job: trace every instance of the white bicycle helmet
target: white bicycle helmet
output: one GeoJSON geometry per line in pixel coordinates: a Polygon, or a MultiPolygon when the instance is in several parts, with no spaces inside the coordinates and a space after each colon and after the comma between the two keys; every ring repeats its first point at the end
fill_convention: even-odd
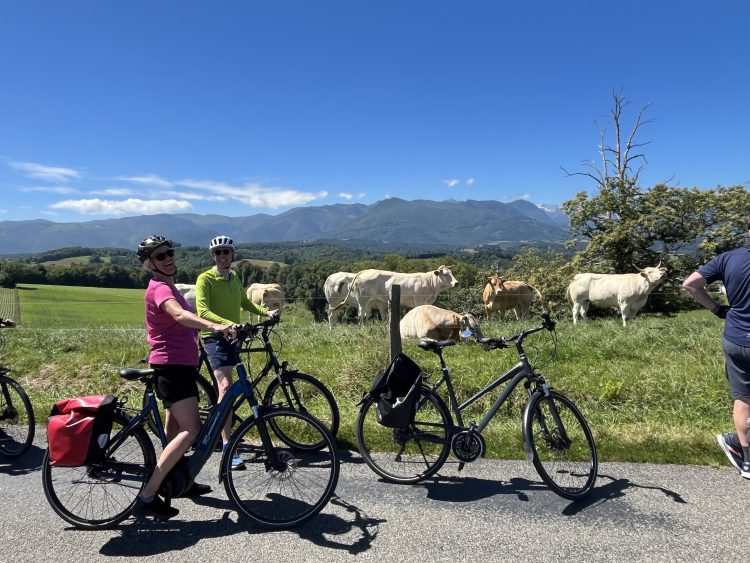
{"type": "Polygon", "coordinates": [[[217,248],[222,248],[226,247],[231,249],[232,251],[236,250],[234,241],[229,237],[225,235],[219,235],[211,240],[209,248],[211,251],[217,248]]]}

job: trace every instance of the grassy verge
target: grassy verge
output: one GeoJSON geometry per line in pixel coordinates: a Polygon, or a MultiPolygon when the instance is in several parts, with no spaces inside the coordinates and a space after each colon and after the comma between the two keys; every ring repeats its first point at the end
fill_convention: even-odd
{"type": "MultiPolygon", "coordinates": [[[[717,465],[726,461],[713,439],[714,433],[731,430],[731,403],[727,391],[720,343],[722,322],[705,312],[686,312],[672,317],[642,316],[625,329],[617,318],[592,320],[574,327],[567,318],[558,322],[556,356],[551,336],[545,332],[529,337],[527,350],[551,385],[574,400],[591,424],[602,460],[683,463],[717,465]]],[[[142,315],[142,301],[130,302],[130,316],[115,319],[110,308],[78,304],[74,327],[54,328],[66,321],[53,302],[48,305],[49,324],[29,313],[26,293],[20,291],[24,324],[17,329],[4,331],[7,340],[3,361],[30,394],[38,419],[43,422],[52,404],[61,398],[92,393],[108,392],[130,397],[130,404],[139,405],[142,390],[138,384],[124,382],[116,375],[119,367],[136,366],[147,351],[142,315]]],[[[385,324],[346,325],[330,330],[326,324],[313,324],[306,310],[290,308],[278,330],[281,346],[274,340],[280,358],[301,371],[320,377],[334,392],[342,414],[341,444],[354,448],[354,425],[358,409],[356,405],[376,372],[388,364],[388,338],[385,324]]],[[[513,349],[487,352],[482,347],[461,344],[444,352],[460,399],[465,399],[518,360],[513,349]]],[[[489,457],[523,458],[520,435],[521,411],[526,400],[519,388],[485,431],[489,457]]],[[[440,373],[436,356],[418,349],[414,342],[404,342],[404,350],[435,378],[440,373]]],[[[487,336],[510,335],[526,325],[510,321],[484,326],[487,336]]],[[[493,398],[489,396],[465,413],[464,420],[479,420],[493,398]]]]}

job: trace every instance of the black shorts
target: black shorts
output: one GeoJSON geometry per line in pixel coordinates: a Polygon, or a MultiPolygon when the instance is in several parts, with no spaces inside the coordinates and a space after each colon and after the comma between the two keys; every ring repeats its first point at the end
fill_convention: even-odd
{"type": "Polygon", "coordinates": [[[198,390],[196,381],[198,374],[196,366],[192,366],[172,364],[152,364],[149,366],[155,370],[155,391],[157,396],[163,403],[165,408],[169,408],[173,404],[179,401],[192,397],[198,397],[198,390]]]}
{"type": "Polygon", "coordinates": [[[750,347],[743,347],[724,339],[722,343],[726,364],[726,372],[731,398],[735,400],[750,400],[750,347]]]}

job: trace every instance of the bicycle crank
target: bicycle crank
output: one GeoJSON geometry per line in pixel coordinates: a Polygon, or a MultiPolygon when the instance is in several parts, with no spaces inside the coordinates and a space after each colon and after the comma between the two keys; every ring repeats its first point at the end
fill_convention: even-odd
{"type": "Polygon", "coordinates": [[[471,430],[467,430],[458,433],[454,435],[451,441],[451,449],[456,458],[462,462],[472,462],[485,454],[485,442],[481,434],[471,430]]]}

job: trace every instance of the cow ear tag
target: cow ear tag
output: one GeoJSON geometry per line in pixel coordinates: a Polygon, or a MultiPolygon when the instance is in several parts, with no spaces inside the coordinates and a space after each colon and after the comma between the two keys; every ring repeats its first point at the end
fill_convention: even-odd
{"type": "Polygon", "coordinates": [[[461,337],[465,338],[469,338],[473,336],[473,332],[468,328],[461,332],[461,337]]]}

